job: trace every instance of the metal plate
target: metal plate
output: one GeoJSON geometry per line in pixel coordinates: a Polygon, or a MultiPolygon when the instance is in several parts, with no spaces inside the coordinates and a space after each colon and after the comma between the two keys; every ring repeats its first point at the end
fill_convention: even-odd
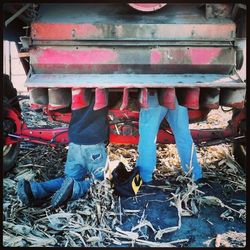
{"type": "Polygon", "coordinates": [[[218,87],[245,88],[246,84],[240,81],[237,76],[233,76],[214,74],[32,74],[26,81],[26,87],[54,87],[67,88],[71,87],[75,88],[79,87],[88,88],[126,88],[141,88],[150,87],[155,88],[178,87],[209,87],[216,88],[218,87]]]}
{"type": "Polygon", "coordinates": [[[94,46],[42,46],[30,50],[30,62],[35,73],[63,73],[67,74],[74,73],[126,73],[163,73],[202,73],[227,74],[231,72],[235,64],[235,57],[236,53],[234,49],[230,47],[190,47],[184,46],[178,47],[164,46],[160,47],[144,46],[139,47],[133,46],[128,46],[124,47],[118,46],[102,46],[98,47],[94,46]]]}

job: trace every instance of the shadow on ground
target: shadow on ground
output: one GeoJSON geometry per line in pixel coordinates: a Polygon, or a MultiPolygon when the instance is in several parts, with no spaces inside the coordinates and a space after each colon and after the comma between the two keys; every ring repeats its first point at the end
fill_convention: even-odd
{"type": "MultiPolygon", "coordinates": [[[[160,240],[156,242],[169,242],[184,239],[188,239],[188,241],[184,243],[180,243],[179,246],[190,247],[209,247],[214,246],[214,241],[217,235],[230,231],[246,233],[246,224],[239,218],[233,217],[230,219],[223,219],[219,216],[227,209],[216,206],[209,206],[207,205],[198,207],[199,211],[197,215],[182,217],[180,229],[170,233],[164,234],[160,240]]],[[[122,198],[121,197],[122,223],[119,227],[125,231],[131,231],[140,221],[143,218],[150,222],[155,230],[178,226],[178,213],[176,207],[171,206],[169,198],[171,197],[171,192],[154,187],[143,186],[136,197],[122,198]],[[141,211],[134,213],[125,213],[130,210],[141,211]]],[[[199,186],[199,190],[203,191],[205,195],[212,195],[222,200],[224,204],[231,204],[235,201],[241,201],[245,202],[245,192],[230,192],[225,193],[225,189],[218,183],[214,182],[210,182],[202,186],[199,186]]],[[[139,232],[140,236],[146,240],[155,241],[155,233],[148,225],[140,228],[139,232]]],[[[237,206],[233,207],[237,210],[237,206]]]]}

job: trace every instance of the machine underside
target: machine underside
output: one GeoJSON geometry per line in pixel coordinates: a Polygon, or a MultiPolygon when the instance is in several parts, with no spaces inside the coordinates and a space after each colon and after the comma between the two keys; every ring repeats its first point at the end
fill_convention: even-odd
{"type": "MultiPolygon", "coordinates": [[[[244,59],[241,48],[238,41],[244,41],[244,31],[238,27],[237,15],[234,4],[168,4],[159,10],[149,13],[137,11],[127,4],[104,3],[106,4],[40,4],[38,14],[31,24],[30,35],[21,37],[23,50],[29,52],[29,62],[30,68],[26,83],[30,96],[31,107],[35,109],[43,109],[52,119],[69,122],[71,110],[83,108],[89,105],[88,94],[89,90],[95,92],[95,111],[109,105],[111,121],[111,141],[121,143],[138,143],[138,112],[140,108],[148,106],[147,94],[156,89],[160,104],[170,109],[174,108],[174,100],[177,99],[180,105],[186,106],[189,110],[190,122],[204,120],[210,109],[217,109],[220,105],[236,109],[243,110],[245,102],[246,81],[237,71],[242,67],[244,59]],[[114,123],[120,123],[124,122],[124,127],[117,134],[114,123]],[[130,119],[130,123],[123,121],[130,119]]],[[[193,132],[195,142],[199,142],[228,137],[236,136],[238,119],[231,128],[225,131],[219,130],[212,132],[193,132]]],[[[65,131],[60,129],[52,132],[37,130],[37,138],[47,140],[53,138],[55,134],[65,131]]],[[[159,141],[165,143],[174,142],[173,136],[168,133],[163,136],[159,132],[159,141]]],[[[20,125],[19,133],[24,137],[30,135],[30,130],[20,125]]],[[[66,132],[56,137],[57,142],[67,142],[66,132]]],[[[14,138],[8,141],[13,142],[14,138]]]]}

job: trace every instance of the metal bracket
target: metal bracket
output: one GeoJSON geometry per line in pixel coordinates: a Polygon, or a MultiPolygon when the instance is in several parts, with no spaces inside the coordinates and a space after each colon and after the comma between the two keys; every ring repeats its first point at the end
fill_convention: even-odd
{"type": "Polygon", "coordinates": [[[8,25],[19,16],[33,4],[27,4],[25,5],[20,9],[13,15],[5,21],[5,27],[7,27],[7,25],[8,25]]]}
{"type": "Polygon", "coordinates": [[[21,36],[20,39],[22,46],[21,50],[28,50],[30,45],[31,45],[31,37],[25,36],[21,36]]]}

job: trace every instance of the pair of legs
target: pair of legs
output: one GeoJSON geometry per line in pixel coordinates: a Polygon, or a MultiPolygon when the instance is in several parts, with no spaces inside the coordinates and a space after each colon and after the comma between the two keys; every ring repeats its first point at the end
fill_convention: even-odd
{"type": "MultiPolygon", "coordinates": [[[[32,196],[34,200],[42,200],[47,198],[51,196],[62,187],[62,185],[66,179],[73,179],[73,188],[71,196],[72,201],[81,197],[86,193],[94,179],[102,180],[104,177],[104,169],[107,157],[105,145],[104,143],[100,143],[95,145],[81,145],[70,143],[66,162],[64,171],[65,177],[60,178],[56,178],[48,181],[42,182],[36,182],[30,181],[30,185],[32,196]],[[85,179],[88,174],[90,178],[86,180],[85,179]]],[[[18,191],[19,196],[22,201],[22,192],[26,192],[20,189],[23,187],[20,187],[18,191]]]]}
{"type": "Polygon", "coordinates": [[[156,143],[158,131],[161,123],[164,118],[166,118],[173,132],[179,156],[180,156],[181,166],[184,172],[186,173],[189,171],[190,161],[193,169],[192,173],[192,177],[195,181],[202,178],[202,168],[198,162],[195,148],[193,148],[193,155],[192,152],[192,148],[193,140],[189,128],[189,124],[188,111],[186,107],[180,106],[176,99],[175,104],[175,109],[171,110],[158,104],[157,92],[152,95],[148,95],[148,100],[149,108],[143,108],[140,110],[139,125],[139,131],[140,137],[138,146],[138,150],[139,156],[136,164],[140,170],[140,174],[144,182],[148,182],[152,181],[152,174],[156,166],[156,143]]]}

